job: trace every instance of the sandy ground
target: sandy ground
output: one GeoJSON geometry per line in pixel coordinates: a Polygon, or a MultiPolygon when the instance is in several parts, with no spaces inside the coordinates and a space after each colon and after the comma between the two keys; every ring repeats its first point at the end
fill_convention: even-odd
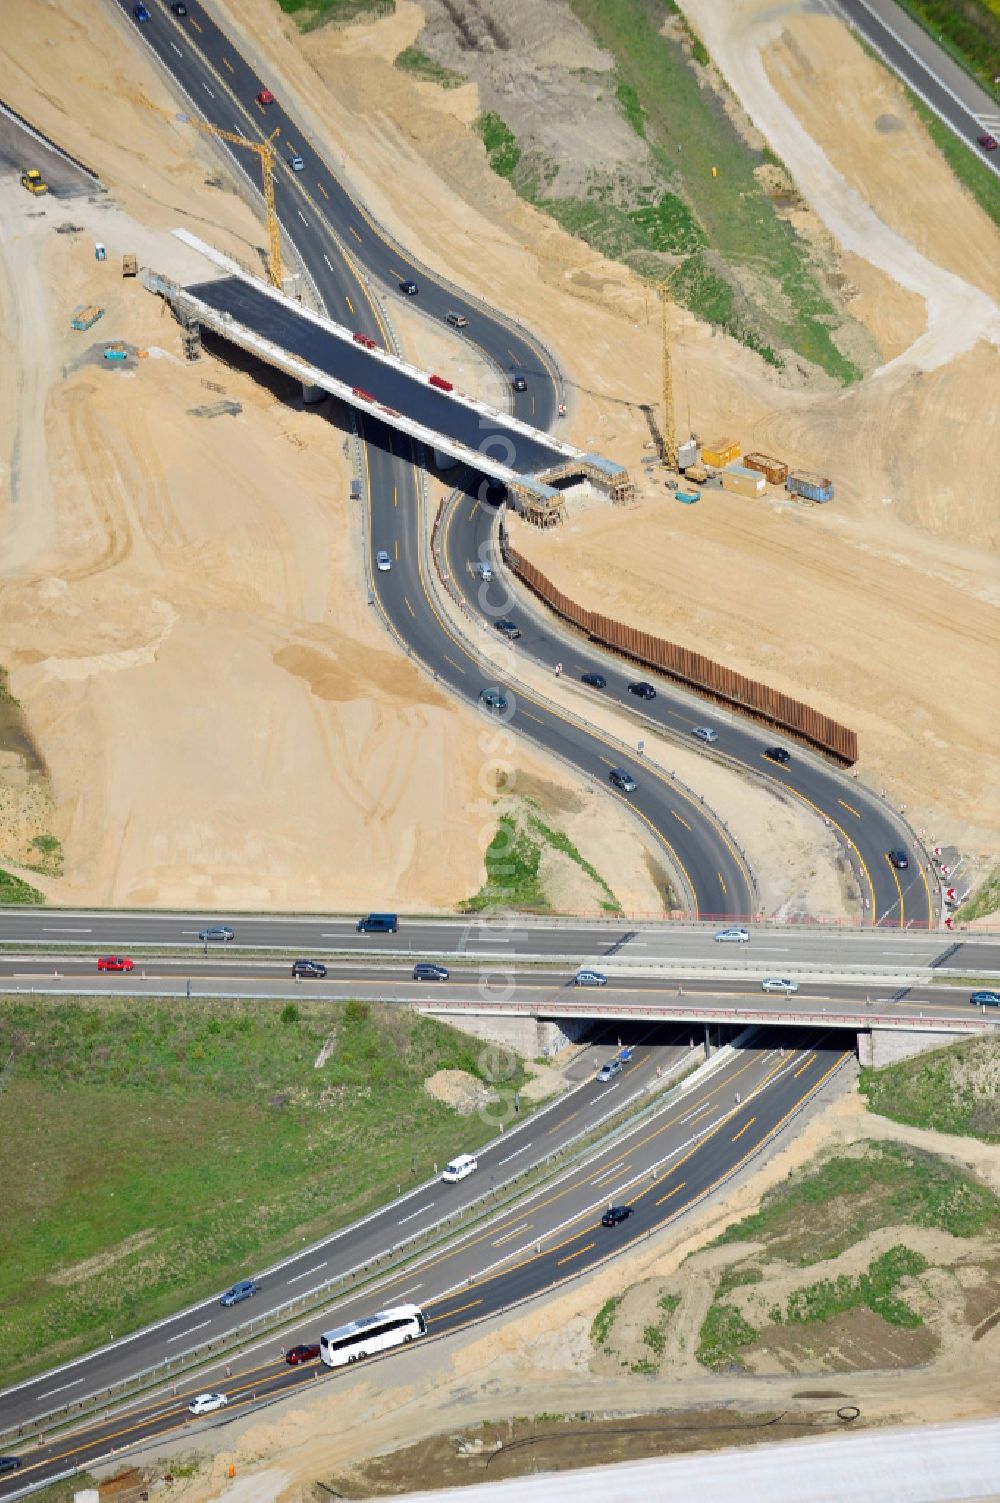
{"type": "MultiPolygon", "coordinates": [[[[352,1464],[427,1436],[514,1414],[635,1413],[725,1405],[747,1412],[815,1409],[817,1398],[799,1372],[715,1375],[696,1365],[693,1341],[711,1293],[710,1271],[744,1253],[733,1246],[700,1252],[731,1223],[754,1211],[762,1194],[828,1148],[858,1144],[870,1135],[941,1152],[973,1174],[985,1170],[996,1185],[998,1154],[980,1143],[909,1129],[869,1116],[857,1095],[850,1091],[814,1112],[805,1128],[728,1196],[725,1205],[705,1206],[616,1263],[544,1300],[485,1325],[465,1339],[414,1351],[404,1364],[387,1364],[367,1375],[338,1380],[335,1395],[321,1393],[308,1402],[294,1400],[203,1438],[208,1465],[181,1489],[186,1503],[220,1497],[229,1464],[242,1476],[252,1467],[258,1501],[301,1498],[313,1482],[342,1475],[352,1464]],[[593,1352],[589,1333],[594,1316],[608,1298],[631,1288],[636,1306],[631,1323],[637,1336],[659,1292],[680,1289],[683,1299],[671,1320],[671,1344],[658,1377],[639,1376],[593,1352]]],[[[865,1424],[925,1422],[991,1416],[1000,1357],[1000,1328],[970,1345],[973,1326],[956,1293],[952,1328],[935,1323],[938,1346],[930,1360],[906,1370],[854,1371],[836,1376],[837,1401],[859,1405],[865,1424]]],[[[973,1248],[968,1243],[956,1250],[944,1234],[905,1228],[907,1242],[919,1241],[929,1257],[957,1257],[967,1266],[967,1288],[975,1289],[973,1248]]],[[[837,1260],[837,1272],[854,1272],[895,1239],[891,1227],[837,1260]]],[[[177,1441],[157,1458],[191,1452],[191,1442],[177,1441]]],[[[806,1270],[800,1282],[811,1282],[827,1273],[826,1265],[806,1270]]],[[[782,1275],[790,1288],[799,1276],[786,1268],[782,1275]]]]}

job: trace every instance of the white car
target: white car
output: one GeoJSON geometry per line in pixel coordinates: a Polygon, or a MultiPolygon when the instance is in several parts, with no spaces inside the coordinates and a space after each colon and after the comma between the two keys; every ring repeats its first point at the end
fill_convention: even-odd
{"type": "Polygon", "coordinates": [[[691,734],[694,736],[707,743],[713,743],[718,740],[718,732],[711,728],[700,726],[692,729],[691,734]]]}
{"type": "Polygon", "coordinates": [[[193,1415],[200,1415],[216,1411],[227,1406],[228,1398],[224,1393],[214,1392],[197,1395],[188,1405],[189,1412],[193,1415]]]}
{"type": "Polygon", "coordinates": [[[767,978],[762,981],[762,992],[791,994],[798,992],[798,983],[788,979],[776,978],[767,978]]]}
{"type": "Polygon", "coordinates": [[[714,936],[715,942],[728,942],[745,943],[750,941],[749,931],[742,927],[729,927],[717,932],[714,936]]]}
{"type": "Polygon", "coordinates": [[[391,568],[391,562],[387,550],[379,550],[376,555],[376,566],[379,572],[388,572],[391,568]]]}
{"type": "Polygon", "coordinates": [[[620,1059],[616,1057],[608,1062],[602,1067],[597,1076],[598,1083],[606,1083],[622,1071],[622,1064],[620,1059]]]}
{"type": "Polygon", "coordinates": [[[300,155],[292,155],[289,160],[289,165],[293,171],[300,172],[304,170],[304,161],[300,155]]]}

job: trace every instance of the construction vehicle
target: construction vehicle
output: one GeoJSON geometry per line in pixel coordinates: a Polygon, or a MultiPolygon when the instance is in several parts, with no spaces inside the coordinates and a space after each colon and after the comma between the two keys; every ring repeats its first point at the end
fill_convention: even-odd
{"type": "Polygon", "coordinates": [[[37,169],[27,169],[21,173],[20,182],[22,186],[34,195],[45,195],[49,190],[48,186],[37,169]]]}
{"type": "Polygon", "coordinates": [[[268,261],[268,276],[273,286],[280,290],[283,284],[283,273],[279,223],[277,218],[274,190],[275,154],[272,143],[279,133],[280,127],[262,141],[254,141],[236,132],[217,127],[208,121],[188,114],[168,111],[153,103],[141,93],[127,95],[131,100],[173,122],[186,125],[219,139],[244,148],[257,155],[261,165],[262,183],[269,248],[268,261]]]}
{"type": "Polygon", "coordinates": [[[136,254],[131,253],[124,253],[122,259],[122,274],[123,278],[136,277],[138,272],[138,266],[136,254]]]}

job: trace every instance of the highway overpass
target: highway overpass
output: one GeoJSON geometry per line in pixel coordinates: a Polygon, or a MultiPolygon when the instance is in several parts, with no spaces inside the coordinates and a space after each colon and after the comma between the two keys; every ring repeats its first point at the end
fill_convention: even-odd
{"type": "Polygon", "coordinates": [[[300,381],[307,396],[319,392],[334,397],[432,449],[448,455],[504,485],[517,508],[544,525],[562,518],[562,488],[585,485],[618,503],[632,499],[635,490],[624,467],[601,456],[589,454],[463,392],[438,374],[413,366],[382,347],[373,338],[304,307],[301,303],[250,275],[240,265],[183,229],[174,234],[202,255],[222,275],[183,287],[156,272],[144,271],[143,282],[150,291],[165,298],[186,330],[208,330],[300,381]]]}

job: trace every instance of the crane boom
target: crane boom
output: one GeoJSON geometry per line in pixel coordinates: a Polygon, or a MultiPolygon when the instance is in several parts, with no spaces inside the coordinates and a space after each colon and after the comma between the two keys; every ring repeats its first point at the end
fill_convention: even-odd
{"type": "Polygon", "coordinates": [[[262,188],[268,237],[268,273],[271,284],[280,290],[283,284],[283,271],[279,221],[277,216],[274,189],[274,167],[275,155],[272,143],[279,131],[261,141],[254,141],[234,131],[227,130],[199,117],[184,113],[171,112],[153,103],[142,93],[128,95],[133,101],[169,120],[186,125],[217,138],[242,147],[257,155],[261,164],[262,188]]]}

